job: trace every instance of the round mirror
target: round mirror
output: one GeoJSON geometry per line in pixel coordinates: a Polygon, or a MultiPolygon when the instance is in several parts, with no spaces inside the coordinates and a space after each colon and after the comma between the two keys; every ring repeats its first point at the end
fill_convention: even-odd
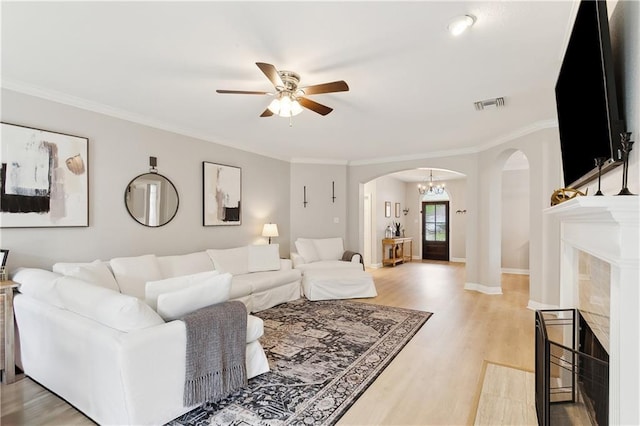
{"type": "Polygon", "coordinates": [[[164,176],[157,173],[145,173],[136,177],[128,184],[124,195],[126,208],[133,219],[143,225],[151,227],[157,227],[165,225],[173,219],[177,213],[179,202],[178,194],[176,188],[170,180],[164,176]]]}

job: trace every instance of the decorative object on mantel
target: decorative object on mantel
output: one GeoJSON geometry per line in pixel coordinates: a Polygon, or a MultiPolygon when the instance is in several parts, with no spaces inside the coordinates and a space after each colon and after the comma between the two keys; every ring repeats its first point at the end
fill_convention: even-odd
{"type": "Polygon", "coordinates": [[[1,123],[0,164],[0,228],[61,227],[89,227],[88,138],[6,123],[1,123]]]}
{"type": "Polygon", "coordinates": [[[306,186],[303,186],[303,206],[305,209],[308,203],[307,200],[306,186]]]}
{"type": "Polygon", "coordinates": [[[433,179],[433,174],[431,169],[430,171],[429,182],[427,182],[425,177],[423,184],[418,184],[417,186],[419,194],[424,195],[439,195],[445,192],[445,184],[437,185],[434,186],[433,179]]]}
{"type": "Polygon", "coordinates": [[[602,167],[604,163],[607,159],[606,157],[597,157],[593,160],[595,160],[595,164],[598,169],[598,189],[594,196],[602,196],[604,195],[601,190],[601,175],[602,167]]]}
{"type": "Polygon", "coordinates": [[[274,237],[278,237],[279,235],[278,231],[277,224],[271,223],[266,223],[268,224],[264,224],[262,234],[263,237],[268,237],[268,243],[271,244],[271,238],[274,237]]]}
{"type": "Polygon", "coordinates": [[[332,181],[332,202],[335,203],[336,196],[335,195],[335,181],[332,181]]]}
{"type": "Polygon", "coordinates": [[[170,222],[175,216],[177,212],[179,204],[179,198],[177,190],[173,183],[166,177],[157,172],[157,157],[149,157],[150,168],[148,173],[144,173],[133,178],[126,187],[124,194],[125,207],[132,218],[137,222],[148,227],[158,227],[163,226],[170,222]]]}
{"type": "Polygon", "coordinates": [[[570,188],[562,188],[554,191],[551,197],[551,206],[554,206],[563,202],[574,198],[577,196],[586,196],[588,192],[588,187],[584,193],[576,189],[570,188]]]}
{"type": "Polygon", "coordinates": [[[628,181],[629,155],[632,149],[632,146],[634,142],[630,140],[631,132],[625,132],[620,134],[621,138],[622,151],[623,167],[623,173],[622,188],[617,195],[637,195],[631,193],[627,187],[628,181]]]}
{"type": "Polygon", "coordinates": [[[203,160],[203,226],[228,225],[240,225],[242,216],[241,211],[241,168],[232,166],[207,162],[203,160]]]}

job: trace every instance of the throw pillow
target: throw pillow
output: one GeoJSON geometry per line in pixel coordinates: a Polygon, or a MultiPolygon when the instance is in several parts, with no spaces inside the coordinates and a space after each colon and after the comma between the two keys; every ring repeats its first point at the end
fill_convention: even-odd
{"type": "Polygon", "coordinates": [[[317,251],[319,258],[324,261],[329,260],[341,260],[342,256],[344,252],[344,247],[342,238],[338,237],[334,238],[314,239],[313,242],[317,251]]]}
{"type": "Polygon", "coordinates": [[[317,250],[311,239],[306,239],[298,238],[295,242],[296,249],[299,255],[304,259],[305,263],[309,263],[316,262],[320,260],[317,250]]]}
{"type": "Polygon", "coordinates": [[[157,259],[163,278],[169,278],[183,276],[197,273],[210,271],[214,270],[214,265],[211,259],[205,251],[201,251],[182,255],[164,256],[158,256],[157,259]]]}
{"type": "Polygon", "coordinates": [[[147,282],[145,286],[145,302],[156,311],[157,309],[157,300],[159,295],[164,293],[181,290],[187,287],[209,281],[214,277],[220,275],[218,271],[213,270],[211,271],[160,280],[147,282]]]}
{"type": "Polygon", "coordinates": [[[243,246],[241,247],[226,249],[207,249],[207,253],[214,263],[215,269],[222,273],[229,273],[233,275],[239,275],[248,273],[248,246],[243,246]]]}
{"type": "Polygon", "coordinates": [[[134,257],[124,257],[111,259],[109,263],[122,293],[144,299],[145,287],[146,282],[151,281],[159,280],[163,278],[158,264],[156,256],[151,254],[134,257]]]}
{"type": "Polygon", "coordinates": [[[157,313],[166,321],[178,319],[189,313],[208,306],[224,302],[229,300],[232,276],[228,273],[224,273],[208,281],[186,287],[181,290],[163,293],[158,296],[157,303],[157,313]]]}
{"type": "Polygon", "coordinates": [[[55,284],[58,293],[66,309],[115,329],[126,332],[145,328],[165,323],[161,317],[147,305],[136,297],[125,295],[109,289],[97,286],[75,278],[65,276],[58,279],[55,284]]]}
{"type": "Polygon", "coordinates": [[[248,272],[258,272],[280,270],[279,245],[277,244],[270,244],[266,245],[262,244],[263,245],[248,245],[248,272]]]}
{"type": "Polygon", "coordinates": [[[90,263],[55,263],[52,268],[54,272],[60,273],[66,276],[72,277],[116,291],[120,291],[116,280],[106,263],[100,260],[96,260],[90,263]]]}
{"type": "Polygon", "coordinates": [[[34,268],[19,268],[12,274],[12,280],[19,284],[18,291],[33,298],[63,309],[64,305],[60,299],[55,287],[55,281],[63,276],[61,274],[42,269],[34,268]]]}

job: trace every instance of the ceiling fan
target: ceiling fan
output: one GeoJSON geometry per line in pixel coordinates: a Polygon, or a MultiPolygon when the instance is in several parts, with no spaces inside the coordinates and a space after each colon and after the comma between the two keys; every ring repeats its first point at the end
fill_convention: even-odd
{"type": "Polygon", "coordinates": [[[262,71],[275,87],[276,92],[228,90],[219,89],[215,92],[222,94],[236,94],[269,95],[276,97],[259,117],[268,117],[274,114],[285,117],[291,117],[300,113],[303,107],[313,111],[324,116],[330,113],[333,109],[309,99],[305,96],[311,95],[346,91],[350,90],[347,84],[344,80],[308,86],[299,87],[300,77],[297,73],[291,71],[277,70],[274,65],[257,61],[256,65],[262,71]]]}

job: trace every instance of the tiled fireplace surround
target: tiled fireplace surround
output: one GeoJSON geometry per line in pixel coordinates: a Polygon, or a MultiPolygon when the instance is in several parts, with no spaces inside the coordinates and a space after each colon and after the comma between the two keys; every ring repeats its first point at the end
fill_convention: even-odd
{"type": "Polygon", "coordinates": [[[639,197],[625,196],[578,197],[545,210],[549,218],[558,221],[560,228],[560,308],[579,308],[609,355],[609,424],[640,425],[640,311],[639,236],[640,232],[638,208],[640,202],[639,197]]]}

